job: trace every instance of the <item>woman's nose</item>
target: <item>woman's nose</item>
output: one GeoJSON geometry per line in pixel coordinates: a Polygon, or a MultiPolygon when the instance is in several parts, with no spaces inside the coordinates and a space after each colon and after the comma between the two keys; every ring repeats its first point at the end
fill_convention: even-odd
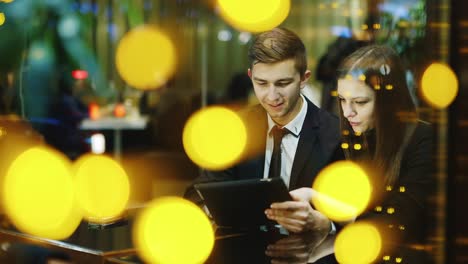
{"type": "Polygon", "coordinates": [[[349,104],[342,104],[343,115],[346,117],[350,117],[355,115],[355,112],[351,104],[347,103],[349,104]]]}

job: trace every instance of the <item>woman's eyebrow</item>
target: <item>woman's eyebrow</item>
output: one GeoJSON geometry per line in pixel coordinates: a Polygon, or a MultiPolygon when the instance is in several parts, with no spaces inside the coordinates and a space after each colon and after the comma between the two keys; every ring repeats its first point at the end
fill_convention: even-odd
{"type": "MultiPolygon", "coordinates": [[[[366,96],[359,96],[355,97],[349,98],[350,100],[365,99],[370,99],[370,97],[366,96]]],[[[338,94],[338,97],[344,99],[345,99],[342,95],[338,94]]]]}

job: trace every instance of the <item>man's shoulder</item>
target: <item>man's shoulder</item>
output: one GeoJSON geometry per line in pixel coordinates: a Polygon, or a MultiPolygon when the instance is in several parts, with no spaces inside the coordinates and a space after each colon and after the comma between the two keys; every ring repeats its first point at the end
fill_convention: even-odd
{"type": "Polygon", "coordinates": [[[331,123],[336,125],[339,126],[339,117],[334,114],[322,109],[319,109],[319,114],[322,120],[325,121],[331,122],[331,123]]]}
{"type": "Polygon", "coordinates": [[[266,113],[266,112],[263,107],[259,104],[254,104],[256,105],[250,105],[242,108],[237,111],[237,112],[241,117],[245,117],[254,115],[256,116],[265,115],[266,113]]]}
{"type": "Polygon", "coordinates": [[[237,113],[242,120],[246,130],[247,136],[247,142],[241,160],[244,161],[264,155],[266,144],[265,138],[268,125],[266,112],[260,104],[257,105],[249,106],[242,109],[237,112],[237,113]]]}
{"type": "Polygon", "coordinates": [[[252,127],[253,127],[257,129],[259,125],[263,127],[264,126],[266,126],[267,122],[267,116],[266,112],[263,107],[259,104],[255,104],[257,105],[248,106],[241,109],[236,112],[238,115],[242,120],[247,127],[247,128],[252,127]]]}
{"type": "Polygon", "coordinates": [[[337,148],[339,148],[341,137],[339,118],[331,113],[319,108],[309,101],[308,116],[304,122],[309,122],[309,128],[311,124],[313,130],[316,130],[324,153],[328,153],[330,154],[335,153],[337,148]]]}
{"type": "Polygon", "coordinates": [[[337,142],[341,139],[341,131],[339,118],[333,114],[321,109],[320,108],[318,116],[319,115],[320,120],[319,124],[319,128],[321,131],[321,135],[332,141],[337,142]]]}
{"type": "Polygon", "coordinates": [[[332,129],[336,132],[338,132],[339,128],[339,118],[335,115],[327,111],[320,108],[314,104],[310,101],[306,99],[308,103],[308,114],[306,118],[313,122],[322,129],[323,128],[328,129],[332,129]]]}

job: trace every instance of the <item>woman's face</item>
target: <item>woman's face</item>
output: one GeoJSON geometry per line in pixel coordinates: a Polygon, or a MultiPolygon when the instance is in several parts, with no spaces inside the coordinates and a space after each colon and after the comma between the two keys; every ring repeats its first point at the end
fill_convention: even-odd
{"type": "Polygon", "coordinates": [[[354,132],[364,132],[374,127],[374,115],[375,95],[375,91],[368,86],[363,81],[352,79],[339,79],[337,89],[338,95],[344,118],[347,119],[354,132]]]}

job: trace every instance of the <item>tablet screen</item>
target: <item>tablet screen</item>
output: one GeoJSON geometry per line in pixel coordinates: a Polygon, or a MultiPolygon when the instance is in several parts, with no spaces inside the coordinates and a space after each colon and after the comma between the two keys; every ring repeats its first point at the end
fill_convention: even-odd
{"type": "Polygon", "coordinates": [[[230,181],[203,183],[195,184],[195,188],[199,193],[213,218],[216,224],[220,227],[247,228],[253,228],[274,222],[266,218],[264,212],[272,203],[292,200],[286,186],[281,178],[269,178],[267,179],[257,179],[230,181]]]}

